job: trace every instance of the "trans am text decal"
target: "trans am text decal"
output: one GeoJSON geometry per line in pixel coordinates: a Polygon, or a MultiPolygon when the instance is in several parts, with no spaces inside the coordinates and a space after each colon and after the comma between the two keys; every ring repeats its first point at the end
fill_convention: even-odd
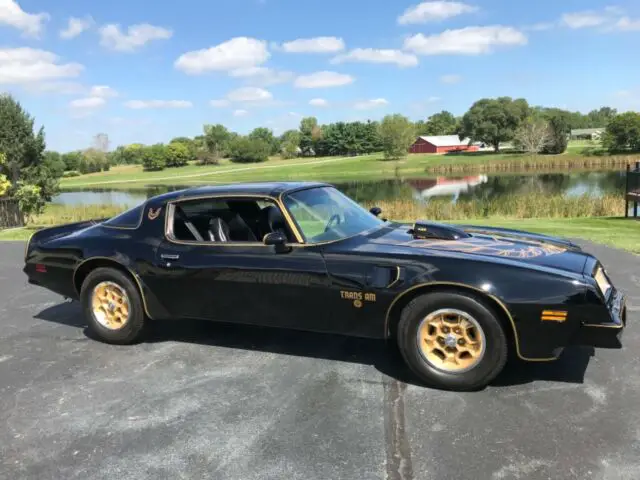
{"type": "Polygon", "coordinates": [[[353,300],[353,306],[360,309],[363,305],[363,301],[368,302],[376,302],[376,293],[367,293],[355,291],[340,291],[341,298],[349,300],[353,300]]]}

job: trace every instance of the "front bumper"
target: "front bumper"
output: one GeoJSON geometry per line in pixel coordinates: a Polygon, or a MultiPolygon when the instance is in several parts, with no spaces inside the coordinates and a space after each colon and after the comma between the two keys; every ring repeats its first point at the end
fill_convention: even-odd
{"type": "Polygon", "coordinates": [[[617,290],[613,292],[612,297],[609,302],[609,309],[612,322],[599,324],[582,324],[577,336],[574,339],[574,344],[592,346],[598,348],[622,348],[621,337],[626,326],[627,316],[626,304],[624,295],[617,290]]]}

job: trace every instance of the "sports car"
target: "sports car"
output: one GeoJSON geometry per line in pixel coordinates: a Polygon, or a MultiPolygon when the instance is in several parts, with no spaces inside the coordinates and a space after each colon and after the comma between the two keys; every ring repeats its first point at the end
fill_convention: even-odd
{"type": "Polygon", "coordinates": [[[531,362],[555,361],[567,345],[575,344],[618,349],[626,322],[625,298],[614,286],[600,261],[570,241],[521,231],[471,226],[456,226],[424,221],[409,224],[385,220],[379,207],[368,211],[329,184],[288,182],[236,184],[193,188],[159,195],[113,218],[75,223],[36,231],[26,246],[24,271],[29,282],[81,302],[88,326],[99,339],[113,344],[127,344],[141,340],[144,325],[159,319],[198,319],[296,329],[390,340],[396,344],[408,366],[424,384],[452,390],[473,390],[489,384],[512,356],[531,362]]]}

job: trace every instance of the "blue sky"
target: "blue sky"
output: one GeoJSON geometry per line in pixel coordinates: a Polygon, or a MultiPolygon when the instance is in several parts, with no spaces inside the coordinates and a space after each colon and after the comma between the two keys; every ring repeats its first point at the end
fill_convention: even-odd
{"type": "Polygon", "coordinates": [[[68,0],[0,0],[0,90],[14,94],[45,128],[49,148],[63,151],[89,147],[95,133],[108,133],[112,146],[134,142],[151,143],[170,140],[174,136],[200,134],[203,123],[222,123],[239,132],[266,125],[278,133],[297,126],[302,116],[316,115],[320,122],[377,118],[396,111],[418,120],[445,108],[460,115],[478,98],[505,95],[526,98],[531,103],[585,111],[607,104],[622,110],[640,110],[640,63],[635,61],[640,37],[640,3],[636,0],[605,1],[587,0],[469,0],[453,1],[325,0],[321,2],[282,0],[216,0],[79,2],[68,0]]]}

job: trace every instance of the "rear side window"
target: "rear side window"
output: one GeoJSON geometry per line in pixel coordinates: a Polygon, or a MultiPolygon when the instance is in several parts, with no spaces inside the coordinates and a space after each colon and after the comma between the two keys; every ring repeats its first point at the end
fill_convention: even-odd
{"type": "Polygon", "coordinates": [[[140,225],[141,221],[142,214],[144,207],[144,203],[138,206],[124,212],[104,222],[103,225],[110,227],[128,228],[135,229],[140,225]]]}

